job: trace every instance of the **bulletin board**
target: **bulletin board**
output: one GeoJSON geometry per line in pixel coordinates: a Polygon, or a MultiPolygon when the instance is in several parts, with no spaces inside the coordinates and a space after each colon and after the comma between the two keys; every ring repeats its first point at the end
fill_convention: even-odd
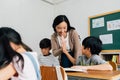
{"type": "Polygon", "coordinates": [[[90,36],[94,36],[100,38],[103,43],[103,51],[111,52],[111,51],[115,52],[114,51],[120,52],[120,10],[115,11],[109,12],[102,14],[89,17],[89,34],[90,36]]]}

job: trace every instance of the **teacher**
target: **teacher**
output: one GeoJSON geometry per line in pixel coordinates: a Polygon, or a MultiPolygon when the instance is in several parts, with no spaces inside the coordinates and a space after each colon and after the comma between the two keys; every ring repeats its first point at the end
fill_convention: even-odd
{"type": "Polygon", "coordinates": [[[52,49],[52,53],[53,51],[54,56],[59,56],[59,60],[62,67],[67,68],[65,67],[70,67],[76,64],[76,60],[79,55],[81,52],[80,42],[78,33],[76,32],[75,28],[70,26],[70,23],[68,19],[65,15],[59,15],[54,19],[53,23],[52,27],[53,27],[54,32],[51,37],[52,49]]]}

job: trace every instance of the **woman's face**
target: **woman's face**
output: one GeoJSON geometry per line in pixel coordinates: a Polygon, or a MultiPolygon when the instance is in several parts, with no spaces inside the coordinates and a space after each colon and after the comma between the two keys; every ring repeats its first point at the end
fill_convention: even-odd
{"type": "Polygon", "coordinates": [[[10,42],[10,45],[14,51],[18,51],[16,50],[20,48],[20,46],[15,44],[16,43],[10,42]]]}
{"type": "Polygon", "coordinates": [[[57,25],[55,29],[56,29],[56,33],[57,32],[59,36],[63,36],[66,35],[67,31],[67,23],[65,22],[61,22],[61,23],[57,25]]]}

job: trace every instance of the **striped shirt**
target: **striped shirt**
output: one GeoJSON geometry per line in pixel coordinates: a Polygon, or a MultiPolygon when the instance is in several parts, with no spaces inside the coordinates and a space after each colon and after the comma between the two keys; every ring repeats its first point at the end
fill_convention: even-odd
{"type": "Polygon", "coordinates": [[[40,65],[49,66],[60,66],[59,62],[57,56],[56,58],[53,54],[47,55],[49,56],[44,56],[41,54],[38,55],[38,60],[40,65]]]}

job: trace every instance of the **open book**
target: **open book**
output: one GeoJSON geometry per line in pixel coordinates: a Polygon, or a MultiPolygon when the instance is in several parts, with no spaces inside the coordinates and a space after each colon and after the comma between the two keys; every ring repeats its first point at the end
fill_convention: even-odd
{"type": "Polygon", "coordinates": [[[87,72],[87,71],[83,69],[79,69],[71,68],[64,68],[65,71],[72,71],[83,72],[87,72]]]}

